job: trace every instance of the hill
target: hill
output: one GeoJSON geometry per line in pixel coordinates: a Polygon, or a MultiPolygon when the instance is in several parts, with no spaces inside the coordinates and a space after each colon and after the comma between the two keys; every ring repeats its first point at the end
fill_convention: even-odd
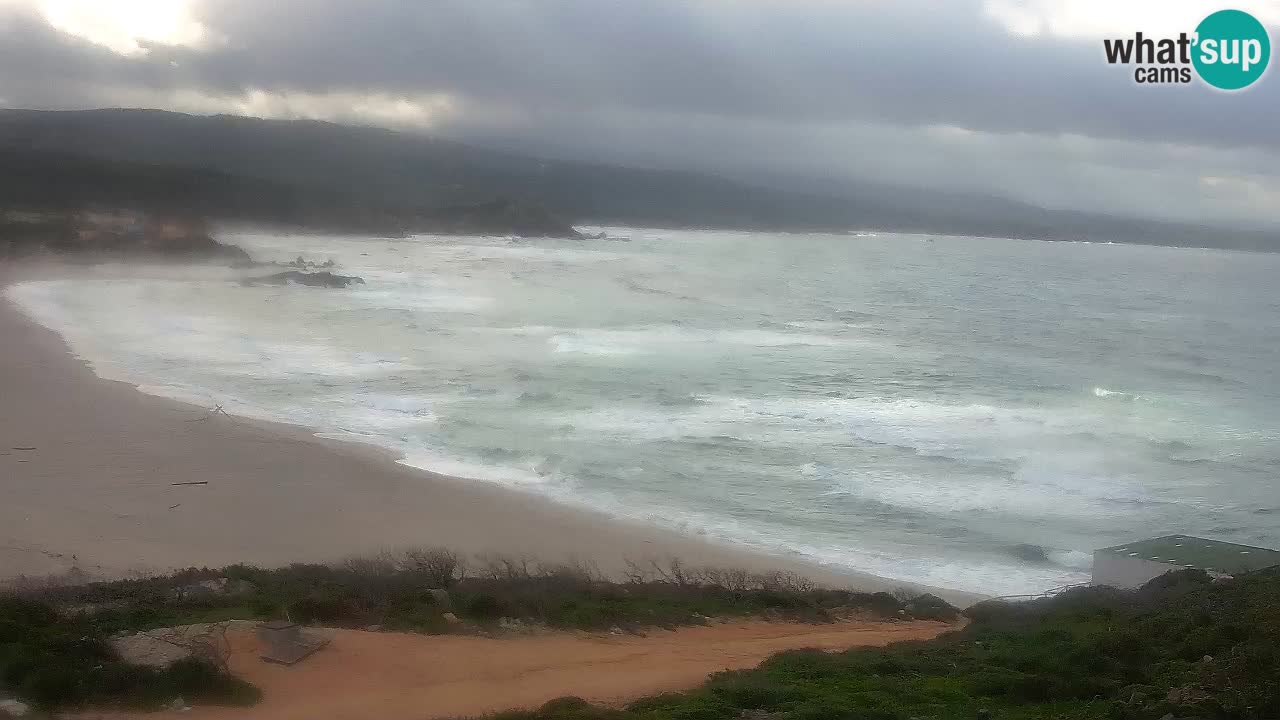
{"type": "MultiPolygon", "coordinates": [[[[1069,240],[1086,240],[1270,250],[1280,249],[1276,233],[1256,230],[1206,227],[1052,210],[981,194],[947,193],[864,183],[795,183],[791,189],[752,185],[706,174],[560,161],[489,150],[418,134],[313,121],[281,121],[229,116],[197,116],[150,110],[102,110],[69,112],[0,110],[0,149],[35,161],[44,156],[68,170],[68,162],[120,163],[130,173],[189,173],[190,198],[232,218],[252,209],[254,218],[263,214],[296,217],[312,224],[415,225],[444,207],[481,205],[499,197],[514,198],[572,222],[807,231],[870,229],[1069,240]]],[[[0,203],[5,203],[13,191],[12,182],[0,190],[0,203]]]]}
{"type": "MultiPolygon", "coordinates": [[[[392,198],[377,193],[347,191],[337,188],[227,172],[219,169],[142,163],[39,149],[0,149],[0,166],[7,171],[0,175],[0,210],[7,208],[68,215],[87,208],[123,209],[176,217],[190,217],[391,234],[422,232],[577,237],[571,224],[537,206],[501,197],[483,202],[441,206],[392,198]]],[[[24,240],[9,233],[5,239],[13,244],[24,240]]]]}

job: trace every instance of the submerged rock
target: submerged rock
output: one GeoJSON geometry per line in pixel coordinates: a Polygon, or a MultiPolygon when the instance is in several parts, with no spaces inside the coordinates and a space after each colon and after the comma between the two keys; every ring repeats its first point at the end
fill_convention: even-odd
{"type": "Polygon", "coordinates": [[[345,288],[354,284],[365,284],[362,278],[355,276],[349,276],[337,275],[327,271],[319,272],[306,272],[291,270],[262,277],[250,278],[243,281],[244,285],[284,285],[292,283],[314,287],[339,288],[345,288]]]}

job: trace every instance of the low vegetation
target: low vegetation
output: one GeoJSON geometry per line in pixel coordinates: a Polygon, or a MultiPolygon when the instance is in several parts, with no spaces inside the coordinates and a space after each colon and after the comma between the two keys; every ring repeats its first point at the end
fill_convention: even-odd
{"type": "Polygon", "coordinates": [[[863,648],[840,653],[797,651],[778,654],[756,669],[717,674],[696,691],[642,699],[623,710],[599,709],[573,697],[556,700],[537,711],[504,713],[497,720],[728,720],[732,718],[830,720],[970,719],[975,718],[1156,720],[1162,718],[1227,718],[1272,719],[1280,717],[1280,576],[1255,575],[1217,584],[1200,571],[1187,571],[1159,578],[1133,594],[1106,588],[1083,588],[1031,603],[986,602],[969,609],[970,625],[931,641],[899,643],[883,649],[863,648]]]}
{"type": "Polygon", "coordinates": [[[104,629],[89,616],[61,613],[45,602],[14,597],[0,598],[0,690],[6,690],[41,708],[91,704],[153,709],[180,698],[187,702],[246,706],[259,700],[256,688],[225,673],[209,661],[183,659],[162,670],[123,663],[108,643],[104,629]]]}
{"type": "Polygon", "coordinates": [[[740,570],[688,569],[678,563],[633,565],[624,582],[608,581],[590,565],[542,565],[523,559],[496,556],[472,564],[448,550],[425,549],[353,559],[337,565],[297,565],[271,570],[244,566],[187,570],[167,576],[91,584],[28,583],[0,603],[0,687],[44,708],[90,704],[156,707],[180,697],[188,703],[252,703],[257,691],[208,661],[185,660],[162,671],[121,662],[107,641],[113,634],[235,619],[288,619],[303,624],[430,633],[507,631],[512,628],[543,627],[617,632],[707,623],[711,618],[759,616],[808,622],[827,622],[852,615],[890,619],[955,619],[957,610],[936,597],[827,590],[787,573],[755,574],[740,570]]]}
{"type": "Polygon", "coordinates": [[[421,549],[351,559],[336,565],[297,564],[273,570],[238,565],[220,569],[192,569],[162,577],[59,587],[29,588],[25,595],[61,606],[91,611],[94,623],[108,632],[129,631],[191,623],[239,619],[288,619],[304,624],[439,633],[517,623],[565,629],[604,630],[703,624],[710,618],[765,616],[809,622],[826,622],[853,614],[896,619],[955,619],[959,611],[931,595],[866,593],[820,588],[799,576],[779,572],[760,574],[740,570],[688,569],[679,562],[632,564],[623,582],[612,582],[590,565],[545,565],[524,558],[492,557],[470,563],[455,553],[439,549],[421,549]]]}
{"type": "MultiPolygon", "coordinates": [[[[500,714],[499,720],[939,719],[1004,718],[1011,720],[1212,718],[1271,719],[1280,717],[1280,574],[1257,574],[1221,583],[1196,570],[1162,576],[1137,592],[1085,587],[1029,603],[986,602],[967,609],[968,625],[934,640],[839,652],[797,651],[778,654],[753,670],[720,673],[694,691],[646,698],[621,709],[598,708],[575,698],[561,698],[537,710],[500,714]]],[[[678,563],[637,565],[623,582],[609,582],[586,566],[546,566],[500,557],[469,565],[448,551],[422,550],[354,560],[335,566],[299,565],[273,570],[237,566],[216,570],[190,570],[163,578],[32,589],[0,603],[0,682],[20,696],[46,707],[86,703],[152,706],[179,695],[189,702],[251,702],[255,692],[211,665],[189,660],[162,671],[121,664],[103,639],[116,632],[232,618],[289,618],[302,623],[426,632],[480,632],[517,625],[619,631],[707,622],[709,618],[760,616],[822,622],[846,616],[954,619],[957,611],[935,597],[827,591],[792,575],[686,569],[678,563]]]]}

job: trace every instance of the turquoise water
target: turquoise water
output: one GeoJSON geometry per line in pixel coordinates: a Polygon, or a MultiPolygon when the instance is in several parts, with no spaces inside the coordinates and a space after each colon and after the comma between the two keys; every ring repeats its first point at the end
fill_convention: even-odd
{"type": "Polygon", "coordinates": [[[9,292],[37,318],[61,331],[101,374],[141,383],[146,390],[396,448],[415,466],[489,482],[739,545],[938,586],[997,594],[1037,591],[1087,578],[1091,549],[1164,533],[1190,533],[1261,545],[1280,546],[1280,256],[1204,250],[903,235],[811,236],[609,228],[613,241],[577,241],[422,237],[398,239],[227,233],[260,260],[329,259],[368,282],[354,290],[242,287],[231,272],[116,269],[89,280],[28,283],[9,292]]]}

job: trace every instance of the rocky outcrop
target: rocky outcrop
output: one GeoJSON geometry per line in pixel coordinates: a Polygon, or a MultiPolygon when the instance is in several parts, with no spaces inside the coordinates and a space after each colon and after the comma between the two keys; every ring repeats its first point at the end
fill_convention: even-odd
{"type": "Polygon", "coordinates": [[[337,275],[327,271],[321,272],[306,272],[291,270],[266,276],[246,279],[242,284],[249,285],[277,285],[298,284],[312,287],[335,288],[345,288],[354,284],[365,284],[361,277],[337,275]]]}
{"type": "Polygon", "coordinates": [[[224,262],[233,267],[249,267],[255,264],[252,259],[241,247],[219,242],[208,236],[190,238],[181,242],[142,247],[131,253],[135,255],[144,255],[173,260],[186,260],[208,262],[224,262]]]}
{"type": "Polygon", "coordinates": [[[68,213],[61,211],[0,211],[0,258],[45,255],[77,256],[86,260],[128,260],[133,259],[179,261],[217,262],[237,266],[250,266],[253,260],[242,248],[217,242],[202,221],[159,218],[128,211],[91,211],[68,213]]]}

